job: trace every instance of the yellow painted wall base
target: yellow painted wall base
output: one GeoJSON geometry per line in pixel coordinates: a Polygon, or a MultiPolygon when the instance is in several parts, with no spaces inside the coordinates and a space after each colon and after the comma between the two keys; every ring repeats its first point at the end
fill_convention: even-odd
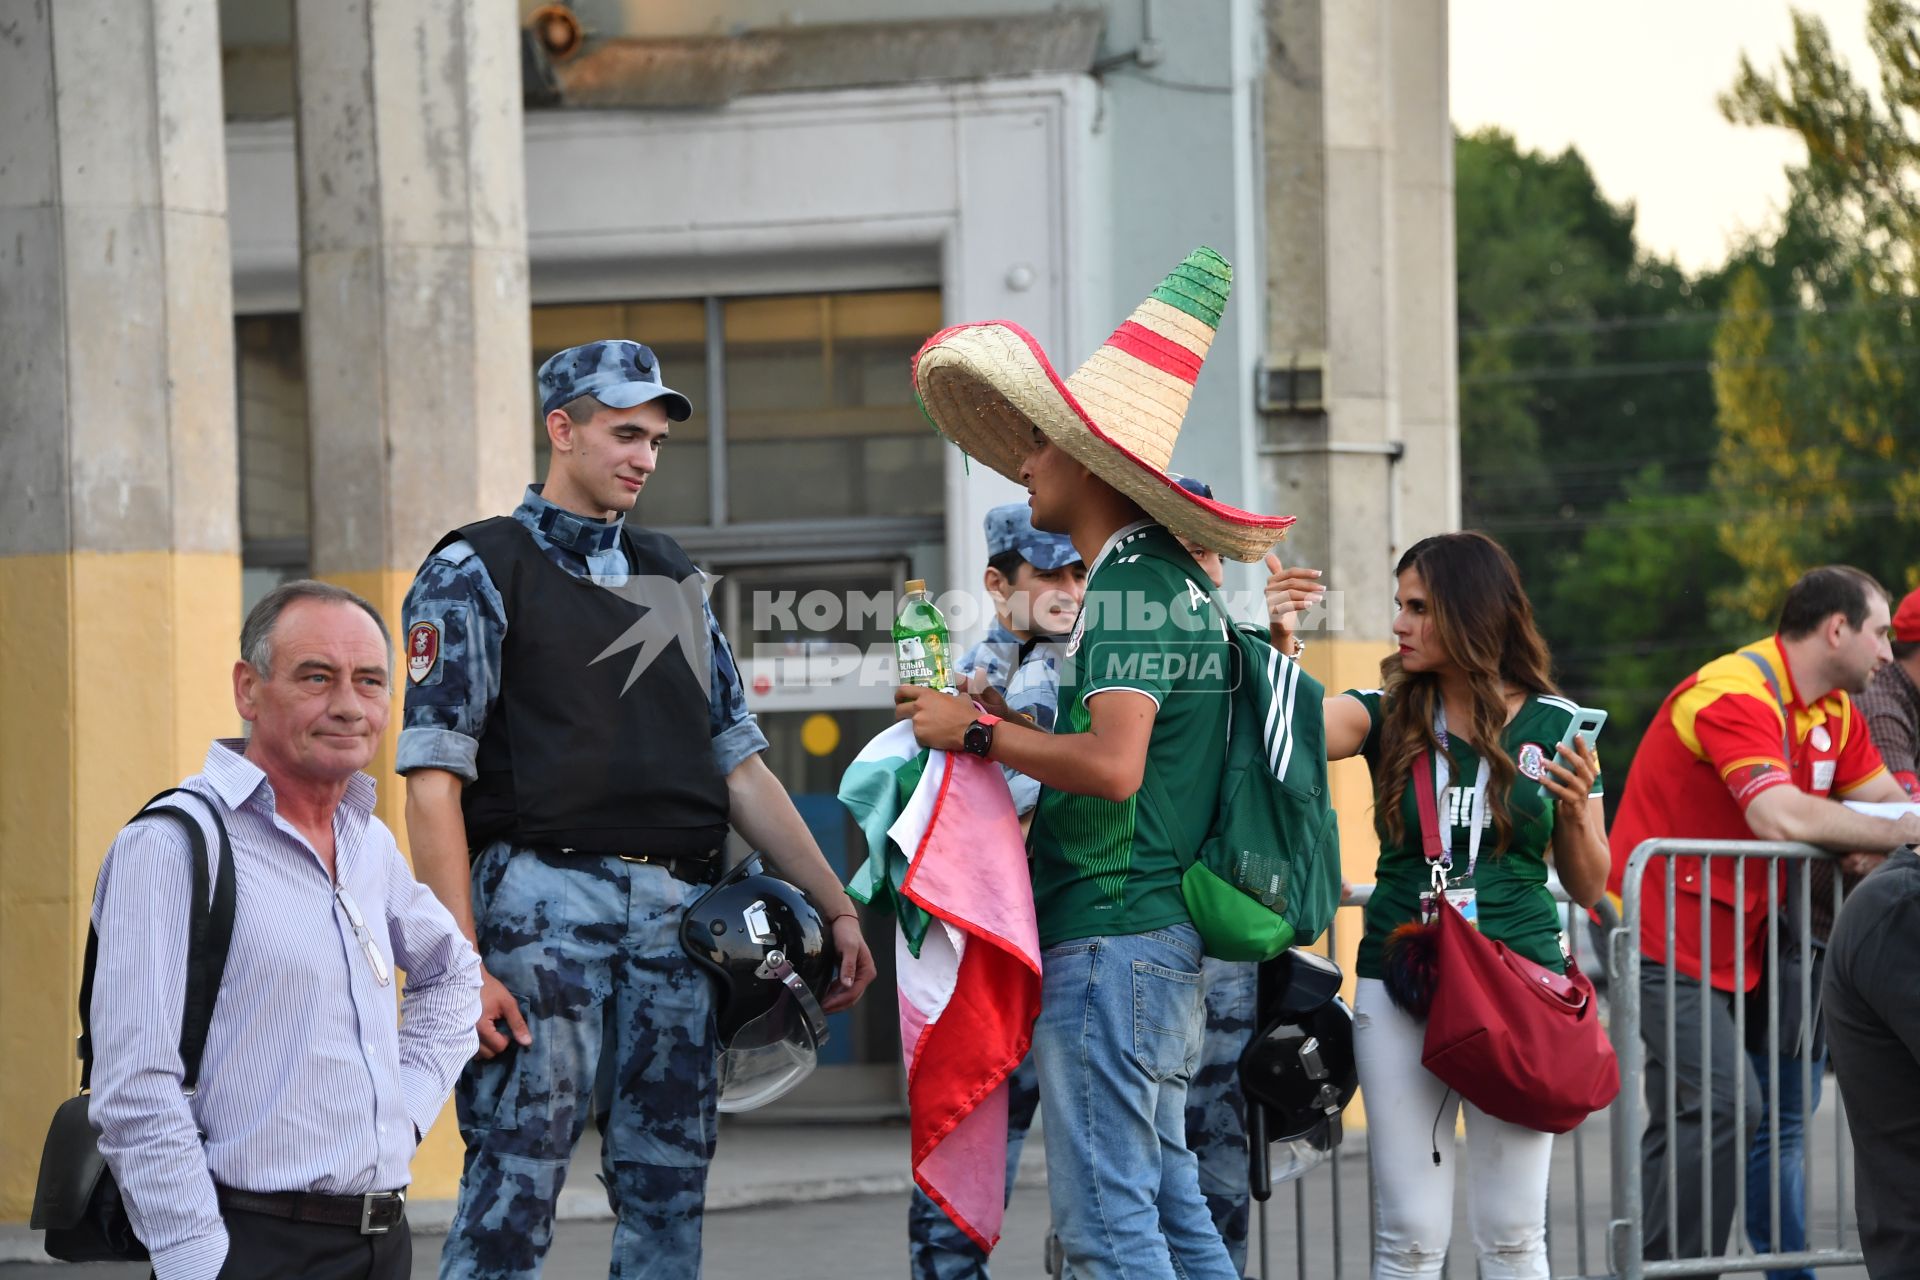
{"type": "MultiPolygon", "coordinates": [[[[1378,856],[1378,842],[1372,824],[1372,783],[1366,762],[1356,758],[1335,763],[1330,770],[1332,798],[1339,822],[1343,878],[1350,883],[1371,883],[1378,856]]],[[[1307,650],[1302,663],[1308,672],[1322,682],[1330,697],[1351,688],[1372,689],[1380,685],[1380,661],[1394,651],[1388,642],[1344,640],[1316,641],[1307,650]]],[[[1344,908],[1337,916],[1330,949],[1325,938],[1317,949],[1337,960],[1344,974],[1343,993],[1350,1003],[1354,992],[1354,961],[1363,928],[1359,908],[1344,908]]]]}
{"type": "Polygon", "coordinates": [[[237,730],[229,677],[239,629],[240,563],[237,555],[160,552],[62,554],[0,558],[0,818],[0,1060],[8,1065],[0,1075],[0,1221],[24,1221],[30,1208],[45,1127],[56,1105],[76,1087],[77,981],[95,877],[112,835],[146,798],[198,770],[210,739],[237,730]]]}

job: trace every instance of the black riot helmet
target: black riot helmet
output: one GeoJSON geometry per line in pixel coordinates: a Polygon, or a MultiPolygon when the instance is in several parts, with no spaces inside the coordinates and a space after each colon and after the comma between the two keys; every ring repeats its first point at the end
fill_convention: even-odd
{"type": "Polygon", "coordinates": [[[1260,976],[1259,1029],[1240,1058],[1240,1077],[1249,1105],[1258,1105],[1266,1111],[1268,1140],[1290,1145],[1291,1166],[1284,1173],[1276,1171],[1274,1181],[1299,1174],[1320,1161],[1341,1139],[1340,1114],[1358,1089],[1351,1010],[1338,994],[1342,976],[1339,967],[1321,956],[1294,948],[1262,966],[1260,976]]]}
{"type": "Polygon", "coordinates": [[[765,871],[757,852],[730,871],[686,911],[681,927],[682,946],[716,983],[716,1029],[720,1047],[718,1109],[722,1112],[744,1112],[767,1104],[797,1086],[815,1067],[818,1047],[829,1035],[820,1000],[836,976],[837,956],[821,915],[799,888],[765,871]]]}

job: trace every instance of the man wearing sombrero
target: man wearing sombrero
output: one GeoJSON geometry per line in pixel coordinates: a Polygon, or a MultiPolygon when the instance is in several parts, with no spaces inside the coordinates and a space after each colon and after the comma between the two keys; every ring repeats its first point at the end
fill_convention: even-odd
{"type": "Polygon", "coordinates": [[[1179,537],[1242,561],[1259,560],[1293,521],[1240,511],[1181,487],[1167,465],[1231,284],[1228,263],[1204,247],[1190,255],[1079,370],[1063,380],[1031,336],[1007,321],[961,325],[934,335],[915,358],[915,387],[933,424],[971,456],[1027,487],[1035,528],[1067,534],[1090,569],[1086,600],[1062,662],[1057,732],[1050,735],[978,710],[970,699],[903,687],[896,708],[924,746],[978,753],[1043,783],[1029,842],[1043,955],[1042,1009],[1035,1030],[1054,1222],[1073,1274],[1083,1280],[1228,1280],[1238,1275],[1204,1204],[1184,1131],[1184,1101],[1201,1042],[1201,942],[1181,899],[1179,851],[1197,849],[1214,816],[1225,759],[1229,698],[1227,646],[1208,588],[1179,537]]]}

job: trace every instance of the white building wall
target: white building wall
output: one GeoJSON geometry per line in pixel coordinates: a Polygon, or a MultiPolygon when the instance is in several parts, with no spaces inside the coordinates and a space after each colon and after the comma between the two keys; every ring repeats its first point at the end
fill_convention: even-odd
{"type": "MultiPolygon", "coordinates": [[[[706,113],[562,112],[530,114],[525,131],[532,294],[536,302],[939,284],[949,320],[1006,318],[1025,326],[1071,367],[1117,317],[1086,323],[1088,292],[1106,293],[1093,269],[1105,210],[1095,129],[1100,94],[1089,79],[1064,76],[1000,83],[762,97],[706,113]]],[[[242,313],[299,309],[292,125],[288,121],[230,125],[229,160],[234,196],[236,309],[242,313]]],[[[939,589],[978,583],[986,565],[979,529],[987,507],[1020,496],[1016,486],[948,452],[948,580],[939,589]]]]}

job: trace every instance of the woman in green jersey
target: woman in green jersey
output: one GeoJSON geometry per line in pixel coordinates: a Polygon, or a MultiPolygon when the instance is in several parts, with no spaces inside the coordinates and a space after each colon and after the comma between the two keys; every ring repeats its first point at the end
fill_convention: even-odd
{"type": "MultiPolygon", "coordinates": [[[[1434,768],[1443,848],[1453,867],[1449,888],[1470,905],[1483,934],[1544,965],[1564,970],[1558,908],[1546,885],[1550,863],[1573,901],[1590,906],[1603,892],[1609,866],[1597,755],[1584,743],[1556,752],[1577,707],[1557,693],[1549,674],[1549,657],[1511,559],[1496,542],[1475,532],[1422,539],[1397,564],[1395,653],[1382,662],[1383,688],[1328,698],[1325,709],[1329,758],[1365,757],[1371,770],[1380,854],[1357,963],[1356,1049],[1378,1202],[1375,1277],[1438,1276],[1444,1264],[1453,1222],[1454,1148],[1433,1135],[1452,1132],[1460,1100],[1420,1064],[1424,1027],[1393,1004],[1383,988],[1382,944],[1394,928],[1420,918],[1420,895],[1431,886],[1413,777],[1415,768],[1434,768]]],[[[1469,1220],[1484,1279],[1546,1278],[1545,1215],[1551,1136],[1497,1120],[1465,1103],[1469,1220]]],[[[1312,570],[1277,571],[1266,593],[1277,614],[1319,592],[1312,570]]],[[[1285,643],[1290,629],[1284,616],[1275,622],[1276,643],[1285,643]]]]}

